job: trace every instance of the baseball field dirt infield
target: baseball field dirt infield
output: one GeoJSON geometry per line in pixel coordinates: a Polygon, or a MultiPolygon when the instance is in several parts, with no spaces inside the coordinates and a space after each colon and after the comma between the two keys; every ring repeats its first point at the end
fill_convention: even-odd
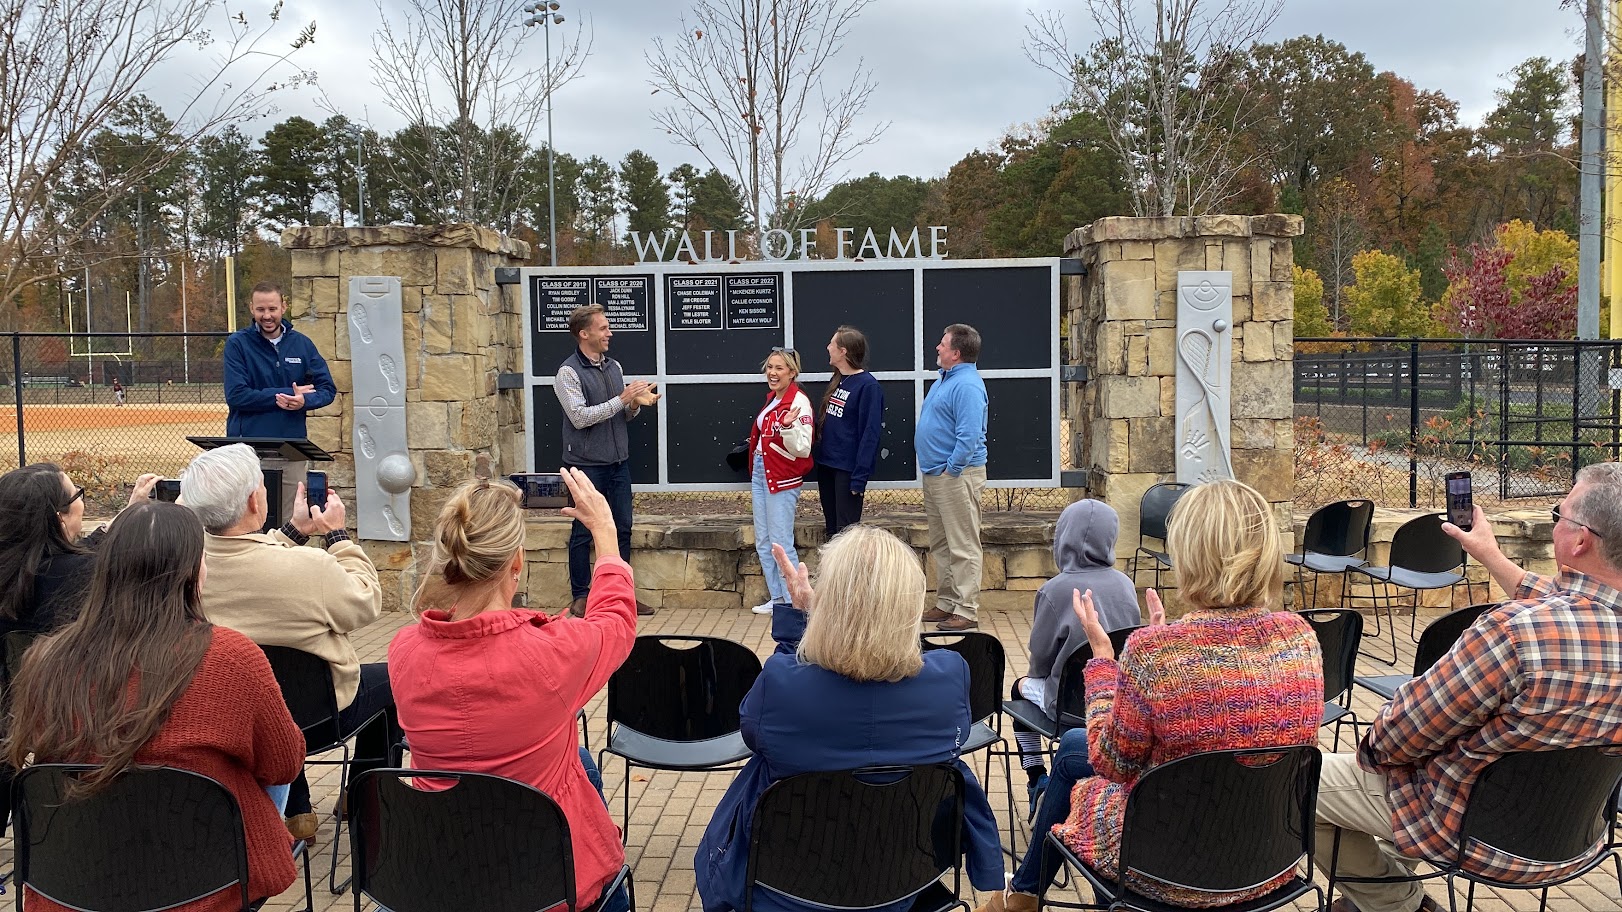
{"type": "MultiPolygon", "coordinates": [[[[184,438],[188,436],[224,434],[227,411],[225,404],[189,404],[73,405],[26,405],[23,411],[25,456],[28,463],[47,461],[61,463],[70,475],[92,474],[108,486],[132,480],[142,472],[156,472],[173,478],[199,450],[184,438]]],[[[0,470],[18,465],[18,443],[16,409],[10,405],[0,408],[0,470]]],[[[78,482],[90,489],[89,478],[78,482]]]]}

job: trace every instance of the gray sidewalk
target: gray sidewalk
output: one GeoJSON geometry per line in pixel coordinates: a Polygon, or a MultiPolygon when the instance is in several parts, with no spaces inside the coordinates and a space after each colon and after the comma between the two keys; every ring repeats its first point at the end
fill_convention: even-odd
{"type": "MultiPolygon", "coordinates": [[[[631,778],[631,815],[627,837],[627,860],[634,870],[639,908],[645,912],[677,912],[700,909],[692,865],[700,837],[734,773],[679,773],[638,769],[631,778]]],[[[774,647],[769,635],[769,618],[738,609],[668,610],[641,621],[640,633],[682,633],[721,636],[747,644],[764,657],[774,647]]],[[[1622,912],[1616,869],[1607,864],[1580,880],[1550,890],[1550,908],[1556,912],[1622,912]]],[[[982,612],[982,629],[1000,637],[1008,654],[1007,680],[1026,671],[1030,613],[982,612]]],[[[390,614],[361,633],[355,640],[363,661],[385,661],[387,644],[396,630],[412,621],[408,614],[390,614]]],[[[316,910],[352,909],[352,896],[333,897],[325,888],[325,875],[333,834],[329,816],[318,835],[316,861],[316,910]]],[[[1536,912],[1539,897],[1534,891],[1496,891],[1478,888],[1474,907],[1481,912],[1536,912]]],[[[310,767],[312,795],[318,810],[329,811],[336,797],[339,782],[337,767],[310,767]]],[[[603,770],[606,794],[618,820],[621,790],[626,787],[625,767],[611,756],[603,770]]],[[[603,695],[599,694],[587,708],[593,750],[600,749],[605,732],[603,695]]],[[[1006,787],[999,762],[987,789],[1007,837],[1003,793],[1006,787]]],[[[301,908],[303,881],[265,906],[272,912],[301,908]]],[[[1397,639],[1402,652],[1397,671],[1410,669],[1414,645],[1407,638],[1406,618],[1400,618],[1397,639]]],[[[1355,688],[1354,707],[1361,718],[1369,719],[1379,704],[1365,690],[1355,688]]],[[[1359,674],[1392,673],[1384,663],[1361,656],[1359,674]]],[[[340,877],[347,871],[347,835],[341,850],[340,877]]],[[[1015,777],[1020,780],[1018,807],[1025,806],[1023,781],[1015,763],[1015,777]]],[[[1325,751],[1332,749],[1331,729],[1326,728],[1321,742],[1325,751]]],[[[1428,887],[1445,905],[1446,897],[1442,884],[1428,887]]],[[[1073,888],[1057,892],[1054,898],[1075,898],[1073,888]]],[[[970,765],[979,773],[984,765],[978,757],[970,765]]],[[[965,896],[976,906],[982,898],[965,896]]]]}

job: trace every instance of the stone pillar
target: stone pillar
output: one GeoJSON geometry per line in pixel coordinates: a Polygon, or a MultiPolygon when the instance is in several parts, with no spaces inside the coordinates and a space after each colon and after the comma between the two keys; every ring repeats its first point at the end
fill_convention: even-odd
{"type": "Polygon", "coordinates": [[[1180,271],[1225,270],[1232,272],[1234,334],[1231,403],[1231,449],[1235,474],[1273,503],[1280,530],[1288,548],[1293,507],[1293,237],[1302,234],[1302,219],[1291,215],[1140,218],[1109,217],[1074,231],[1066,238],[1064,256],[1082,259],[1088,275],[1068,282],[1064,313],[1068,330],[1070,363],[1086,365],[1092,377],[1072,400],[1071,464],[1088,471],[1089,494],[1107,501],[1122,517],[1117,554],[1123,565],[1137,546],[1138,501],[1151,484],[1175,479],[1175,421],[1177,277],[1180,271]]]}
{"type": "Polygon", "coordinates": [[[382,576],[385,610],[407,607],[416,581],[410,575],[416,556],[425,559],[432,526],[448,495],[483,462],[487,472],[523,462],[523,411],[520,391],[497,392],[497,374],[521,369],[520,293],[517,286],[495,286],[495,268],[518,265],[529,256],[528,244],[472,224],[439,226],[305,227],[284,230],[280,242],[292,255],[292,285],[288,315],[295,328],[312,339],[329,363],[339,395],[334,404],[308,418],[310,440],[336,456],[327,467],[331,484],[350,509],[354,507],[355,481],[352,448],[352,378],[348,332],[348,283],[353,276],[399,276],[404,314],[407,442],[418,479],[411,495],[412,526],[409,543],[361,541],[382,576]]]}

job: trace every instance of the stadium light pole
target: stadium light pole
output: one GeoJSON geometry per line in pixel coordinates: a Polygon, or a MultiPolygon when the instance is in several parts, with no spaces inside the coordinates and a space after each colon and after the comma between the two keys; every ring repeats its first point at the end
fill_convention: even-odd
{"type": "Polygon", "coordinates": [[[566,19],[557,11],[561,8],[558,0],[545,0],[526,5],[522,10],[531,15],[522,22],[527,27],[542,26],[545,37],[545,54],[546,80],[545,97],[547,125],[549,261],[551,266],[557,266],[557,251],[555,200],[555,168],[554,157],[552,104],[553,88],[553,73],[550,61],[550,28],[554,25],[561,25],[566,19]]]}

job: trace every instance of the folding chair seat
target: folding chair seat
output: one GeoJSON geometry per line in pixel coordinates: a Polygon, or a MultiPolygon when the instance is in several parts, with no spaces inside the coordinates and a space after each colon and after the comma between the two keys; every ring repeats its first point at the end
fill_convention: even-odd
{"type": "Polygon", "coordinates": [[[1138,581],[1139,557],[1147,558],[1152,568],[1155,588],[1161,588],[1161,571],[1173,569],[1171,557],[1165,548],[1168,519],[1177,501],[1193,485],[1177,482],[1162,482],[1151,486],[1144,494],[1140,501],[1138,529],[1139,533],[1139,544],[1130,562],[1129,574],[1136,586],[1138,581]],[[1150,538],[1159,542],[1159,548],[1151,548],[1146,543],[1150,538]]]}
{"type": "Polygon", "coordinates": [[[1486,611],[1498,606],[1495,602],[1460,608],[1436,619],[1421,632],[1416,649],[1412,674],[1397,674],[1374,676],[1354,676],[1353,682],[1386,700],[1392,699],[1401,686],[1426,672],[1450,650],[1464,632],[1486,611]]]}
{"type": "Polygon", "coordinates": [[[1323,574],[1341,574],[1341,603],[1344,603],[1347,587],[1347,571],[1366,562],[1374,508],[1373,500],[1359,499],[1342,501],[1321,507],[1309,517],[1303,536],[1302,552],[1285,556],[1285,561],[1296,568],[1297,593],[1302,591],[1304,574],[1313,573],[1312,597],[1299,604],[1303,607],[1317,608],[1317,578],[1323,574]]]}
{"type": "Polygon", "coordinates": [[[1411,592],[1411,637],[1417,641],[1416,630],[1420,591],[1451,588],[1466,582],[1465,573],[1467,558],[1461,545],[1442,530],[1445,514],[1422,514],[1404,523],[1395,533],[1390,550],[1390,560],[1387,566],[1363,564],[1352,568],[1349,573],[1367,578],[1374,601],[1374,636],[1377,640],[1381,635],[1380,612],[1383,607],[1391,627],[1392,659],[1385,664],[1394,665],[1398,656],[1395,635],[1394,609],[1401,596],[1392,589],[1405,589],[1411,592]]]}

